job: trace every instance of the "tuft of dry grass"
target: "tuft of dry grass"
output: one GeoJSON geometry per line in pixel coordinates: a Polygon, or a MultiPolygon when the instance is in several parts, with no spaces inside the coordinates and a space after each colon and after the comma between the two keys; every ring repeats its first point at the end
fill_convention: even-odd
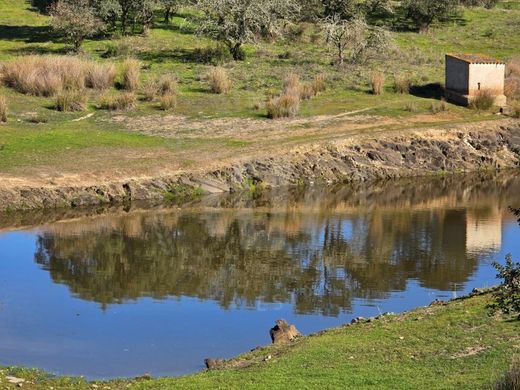
{"type": "Polygon", "coordinates": [[[445,112],[448,111],[448,106],[446,101],[444,97],[442,97],[440,101],[441,102],[433,102],[430,107],[430,112],[433,114],[437,114],[441,112],[445,112]]]}
{"type": "Polygon", "coordinates": [[[84,91],[78,90],[63,90],[56,95],[55,102],[55,106],[56,110],[64,112],[79,112],[84,111],[87,107],[87,96],[84,91]]]}
{"type": "Polygon", "coordinates": [[[405,76],[401,75],[396,75],[394,81],[394,91],[395,93],[404,94],[408,94],[410,91],[411,86],[411,82],[409,78],[405,76]]]}
{"type": "Polygon", "coordinates": [[[479,112],[484,111],[490,110],[494,105],[495,99],[491,91],[487,90],[481,90],[472,100],[470,106],[473,109],[479,112]]]}
{"type": "MultiPolygon", "coordinates": [[[[285,93],[280,96],[269,98],[266,105],[267,111],[267,116],[272,119],[284,118],[288,118],[296,116],[299,110],[300,100],[299,95],[292,93],[285,93]]],[[[294,92],[295,91],[290,89],[289,92],[294,92]]]]}
{"type": "Polygon", "coordinates": [[[299,75],[295,73],[289,73],[285,78],[283,82],[283,93],[287,95],[294,95],[301,96],[302,88],[302,86],[299,75]]]}
{"type": "Polygon", "coordinates": [[[167,111],[175,108],[177,104],[177,96],[175,93],[169,92],[162,95],[161,94],[160,101],[160,106],[161,110],[167,111]]]}
{"type": "Polygon", "coordinates": [[[405,105],[404,110],[410,112],[417,112],[419,110],[417,104],[414,102],[410,102],[405,105]]]}
{"type": "Polygon", "coordinates": [[[507,62],[506,69],[506,77],[515,76],[516,76],[520,77],[520,57],[515,57],[511,59],[507,62]]]}
{"type": "Polygon", "coordinates": [[[140,82],[140,73],[141,65],[139,61],[135,59],[129,58],[123,62],[121,72],[121,85],[124,90],[131,92],[135,92],[139,88],[140,82]]]}
{"type": "Polygon", "coordinates": [[[515,100],[517,101],[512,101],[509,105],[509,114],[514,118],[520,118],[520,100],[515,100]]]}
{"type": "Polygon", "coordinates": [[[137,99],[135,92],[124,92],[117,95],[110,94],[106,94],[102,95],[99,99],[99,107],[102,109],[106,109],[111,111],[122,110],[129,110],[135,107],[137,99]]]}
{"type": "Polygon", "coordinates": [[[8,109],[7,100],[2,96],[0,96],[0,122],[2,123],[6,123],[8,119],[7,117],[8,115],[8,109]]]}
{"type": "Polygon", "coordinates": [[[513,75],[511,76],[510,76],[505,79],[504,92],[505,96],[509,99],[520,99],[520,76],[517,76],[513,75]]]}
{"type": "Polygon", "coordinates": [[[370,83],[371,91],[373,95],[380,95],[384,92],[385,76],[382,72],[376,72],[371,75],[370,83]]]}
{"type": "Polygon", "coordinates": [[[209,85],[211,92],[218,94],[224,94],[228,92],[231,88],[231,82],[228,75],[226,71],[223,67],[217,66],[219,67],[213,67],[209,72],[207,76],[209,85]]]}
{"type": "Polygon", "coordinates": [[[86,87],[98,90],[105,90],[111,88],[114,84],[115,79],[116,75],[116,69],[115,65],[111,63],[105,64],[92,63],[87,65],[86,72],[86,87]]]}
{"type": "Polygon", "coordinates": [[[301,86],[300,93],[300,98],[303,100],[308,100],[316,96],[315,90],[311,84],[304,84],[301,86]]]}
{"type": "Polygon", "coordinates": [[[510,369],[493,385],[493,390],[516,390],[520,389],[520,359],[516,358],[513,362],[510,369]]]}
{"type": "Polygon", "coordinates": [[[311,83],[311,85],[314,91],[314,94],[317,95],[322,92],[326,91],[326,76],[323,74],[318,74],[320,75],[316,75],[311,83]]]}
{"type": "Polygon", "coordinates": [[[64,90],[81,90],[86,87],[103,90],[112,87],[115,76],[115,66],[111,64],[99,64],[70,56],[56,56],[48,55],[44,56],[31,55],[27,56],[21,56],[4,63],[1,68],[2,80],[5,85],[21,93],[38,96],[53,96],[64,90]]]}
{"type": "Polygon", "coordinates": [[[158,82],[158,89],[160,94],[164,96],[164,95],[171,94],[176,94],[177,92],[177,80],[175,76],[170,74],[166,74],[162,76],[161,77],[158,82]]]}
{"type": "Polygon", "coordinates": [[[144,100],[150,102],[154,101],[159,92],[159,86],[157,82],[155,80],[151,79],[152,80],[149,80],[144,84],[143,89],[144,100]]]}

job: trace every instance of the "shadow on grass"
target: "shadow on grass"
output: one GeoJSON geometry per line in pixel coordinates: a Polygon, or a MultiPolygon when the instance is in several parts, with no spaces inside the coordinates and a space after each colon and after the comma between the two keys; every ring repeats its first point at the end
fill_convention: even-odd
{"type": "Polygon", "coordinates": [[[7,40],[12,40],[23,41],[27,43],[37,43],[47,42],[52,39],[51,28],[48,26],[14,26],[0,25],[0,39],[7,40]]]}
{"type": "Polygon", "coordinates": [[[417,97],[440,100],[444,95],[444,87],[439,83],[431,83],[423,85],[415,85],[411,86],[410,90],[410,94],[417,97]]]}

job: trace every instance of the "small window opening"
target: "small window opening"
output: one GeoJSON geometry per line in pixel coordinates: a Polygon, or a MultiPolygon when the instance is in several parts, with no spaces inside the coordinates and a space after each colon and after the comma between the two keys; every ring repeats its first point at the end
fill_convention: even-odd
{"type": "Polygon", "coordinates": [[[481,84],[479,81],[478,86],[478,90],[481,90],[481,84]]]}

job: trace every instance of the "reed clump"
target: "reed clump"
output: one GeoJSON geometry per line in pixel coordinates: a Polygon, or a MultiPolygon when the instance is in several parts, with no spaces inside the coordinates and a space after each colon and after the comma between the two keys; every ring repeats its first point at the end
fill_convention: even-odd
{"type": "Polygon", "coordinates": [[[231,82],[228,75],[227,71],[222,67],[218,66],[212,68],[209,72],[207,77],[208,79],[209,87],[212,92],[216,94],[224,94],[228,92],[231,88],[231,82]]]}
{"type": "Polygon", "coordinates": [[[56,95],[55,102],[55,106],[56,110],[64,112],[78,112],[85,111],[87,107],[87,102],[88,98],[84,91],[78,90],[63,90],[56,95]]]}
{"type": "Polygon", "coordinates": [[[384,92],[385,76],[382,72],[376,72],[371,75],[370,83],[371,93],[374,95],[380,95],[384,92]]]}
{"type": "Polygon", "coordinates": [[[135,59],[129,58],[123,62],[121,70],[121,85],[124,90],[131,92],[135,92],[139,88],[140,82],[140,75],[141,65],[139,61],[135,59]]]}

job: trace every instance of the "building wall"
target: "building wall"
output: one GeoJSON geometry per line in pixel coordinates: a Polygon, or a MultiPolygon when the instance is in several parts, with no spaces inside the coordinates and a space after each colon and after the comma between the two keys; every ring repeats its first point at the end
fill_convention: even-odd
{"type": "Polygon", "coordinates": [[[446,88],[460,93],[464,95],[468,94],[469,90],[469,70],[468,63],[466,62],[450,56],[446,56],[446,77],[445,84],[446,88]]]}
{"type": "Polygon", "coordinates": [[[502,95],[504,92],[505,68],[505,64],[469,64],[469,94],[472,95],[477,94],[479,89],[478,85],[480,82],[480,90],[491,90],[496,95],[502,95]]]}

